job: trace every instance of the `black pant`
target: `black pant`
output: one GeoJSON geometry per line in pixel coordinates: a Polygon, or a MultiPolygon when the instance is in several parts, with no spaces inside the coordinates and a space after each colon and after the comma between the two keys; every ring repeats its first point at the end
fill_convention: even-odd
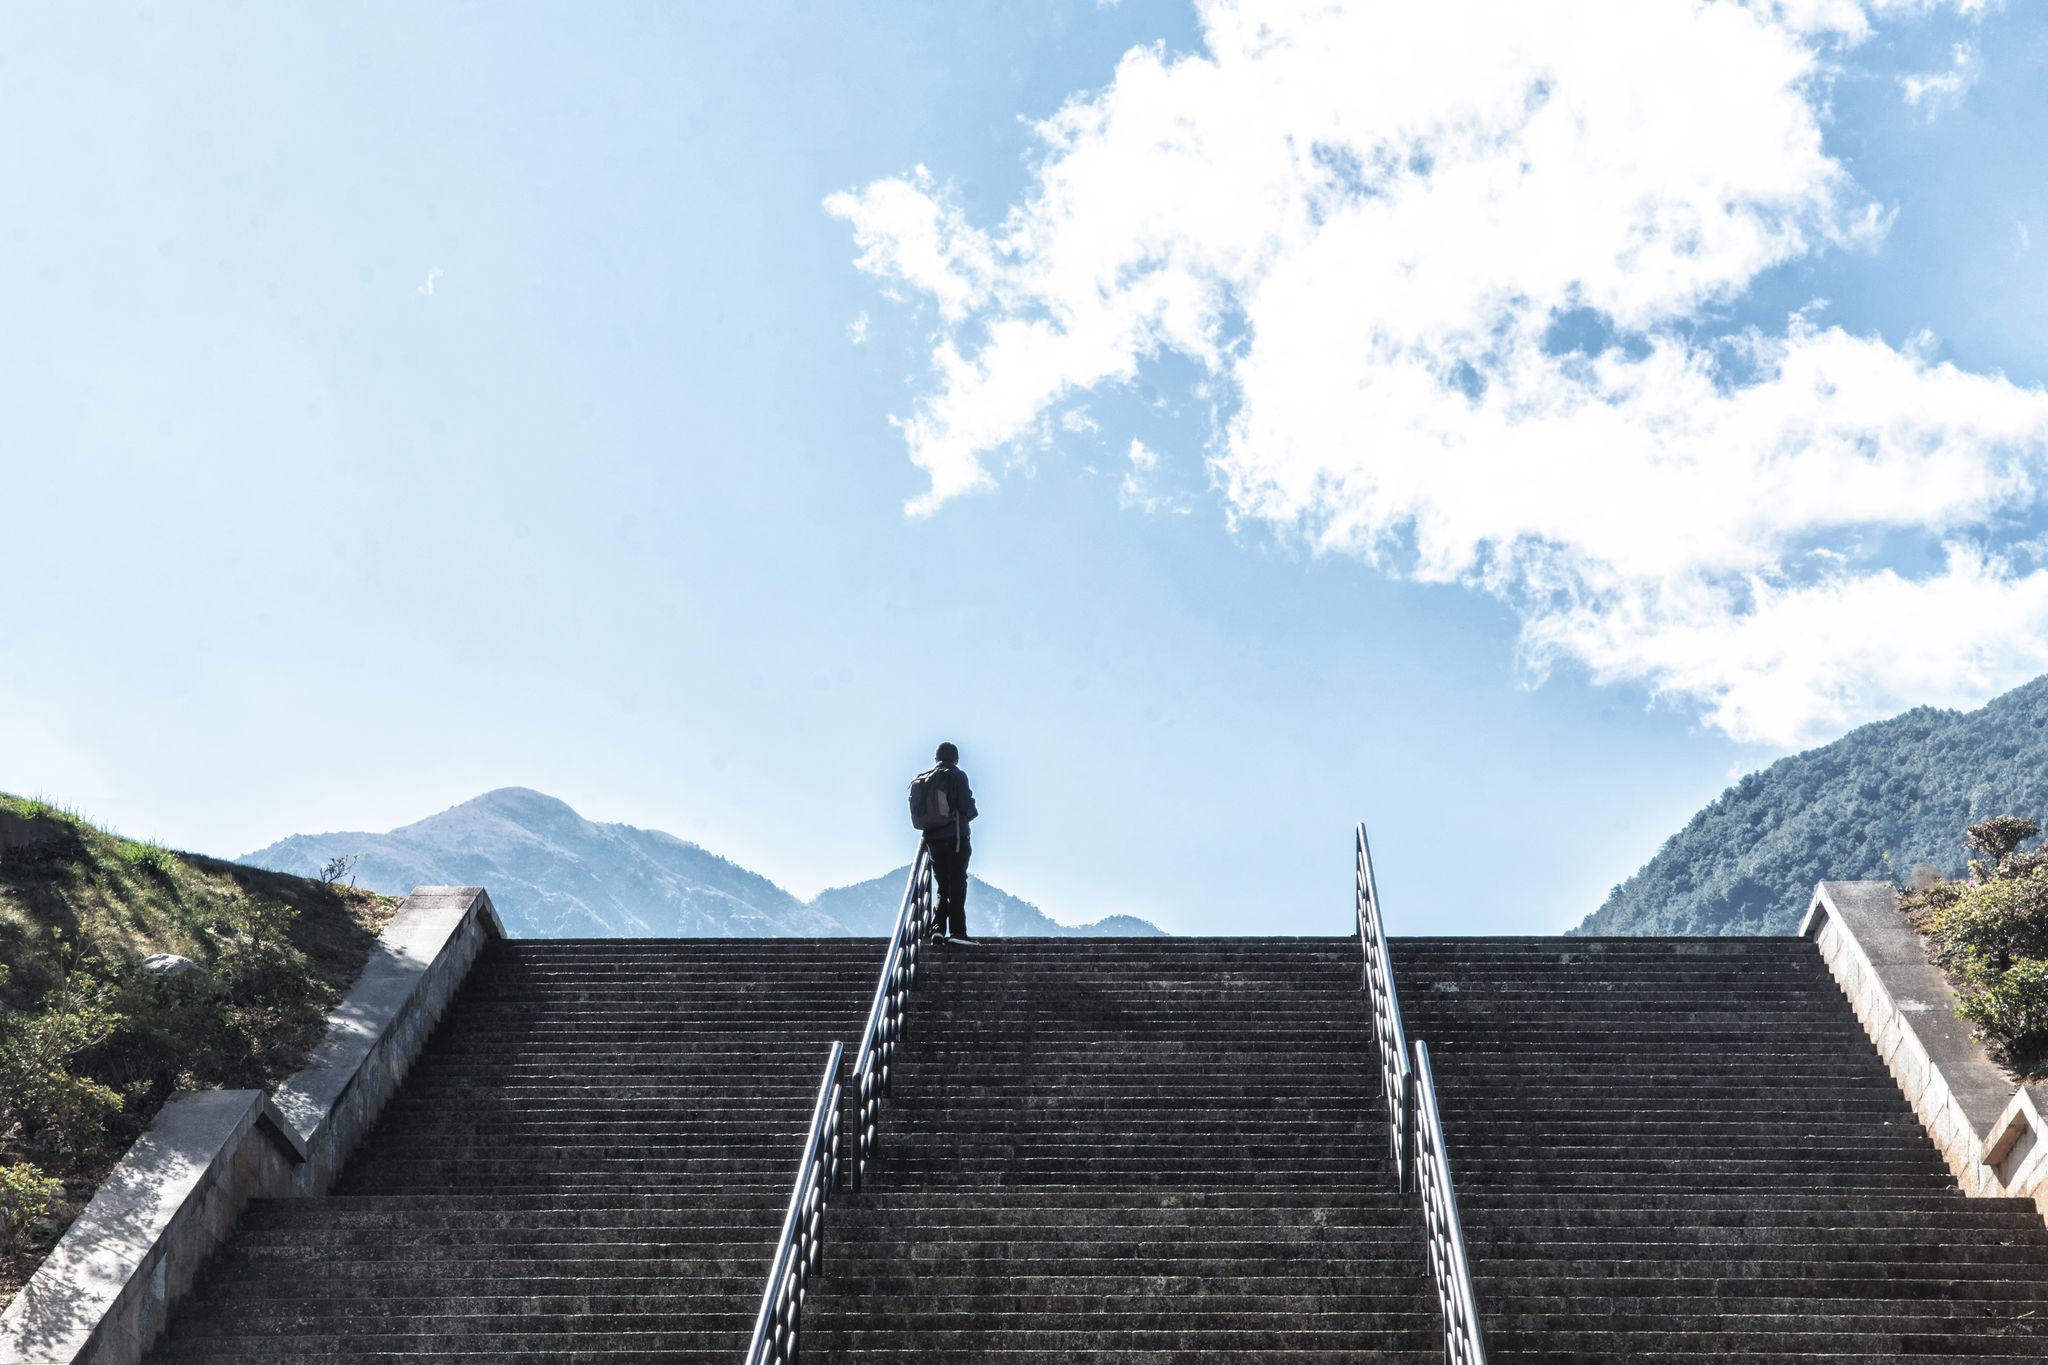
{"type": "Polygon", "coordinates": [[[971,845],[963,839],[956,848],[951,837],[928,844],[939,896],[939,907],[935,928],[957,937],[968,936],[964,909],[971,845]]]}

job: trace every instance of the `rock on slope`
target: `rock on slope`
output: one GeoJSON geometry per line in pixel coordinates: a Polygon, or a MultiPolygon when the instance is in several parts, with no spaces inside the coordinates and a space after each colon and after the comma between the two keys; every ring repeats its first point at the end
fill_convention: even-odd
{"type": "Polygon", "coordinates": [[[1923,708],[1857,729],[1836,742],[1790,757],[1742,779],[1699,813],[1574,931],[1583,934],[1777,934],[1794,932],[1817,880],[1900,877],[1924,860],[1953,876],[1964,871],[1963,831],[1968,824],[2004,813],[2048,819],[2048,678],[2044,676],[1967,713],[1923,708]]]}
{"type": "MultiPolygon", "coordinates": [[[[524,937],[704,936],[713,937],[885,935],[893,923],[907,871],[825,893],[808,904],[766,879],[685,840],[623,824],[591,822],[555,798],[524,788],[502,788],[388,833],[348,832],[292,836],[240,859],[248,865],[313,876],[330,857],[358,855],[352,876],[365,888],[401,895],[422,884],[486,885],[511,934],[524,937]]],[[[976,879],[969,898],[973,927],[997,934],[1159,933],[1151,924],[1120,915],[1080,930],[1059,925],[1034,907],[976,879]]]]}

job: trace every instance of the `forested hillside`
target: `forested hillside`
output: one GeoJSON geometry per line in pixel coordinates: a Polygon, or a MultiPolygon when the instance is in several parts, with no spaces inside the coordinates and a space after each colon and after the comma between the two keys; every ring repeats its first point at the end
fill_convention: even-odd
{"type": "Polygon", "coordinates": [[[1787,758],[1744,778],[1701,811],[1578,927],[1583,934],[1773,934],[1793,932],[1817,880],[1899,877],[1924,860],[1952,876],[1963,872],[1965,827],[2000,814],[2048,818],[2048,679],[2042,677],[1967,713],[1922,708],[1858,729],[1836,742],[1787,758]]]}

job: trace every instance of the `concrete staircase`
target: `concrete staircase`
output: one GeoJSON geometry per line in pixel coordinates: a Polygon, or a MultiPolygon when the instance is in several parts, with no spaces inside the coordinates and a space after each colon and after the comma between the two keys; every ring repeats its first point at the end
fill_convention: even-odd
{"type": "Polygon", "coordinates": [[[806,1312],[806,1358],[814,1361],[1141,1365],[1223,1360],[1247,1364],[1321,1361],[1436,1362],[1441,1356],[1414,1200],[1392,1187],[1355,942],[1340,940],[1009,940],[939,948],[918,988],[873,1185],[834,1211],[823,1283],[806,1312]]]}
{"type": "MultiPolygon", "coordinates": [[[[1182,1362],[1439,1361],[1441,1352],[1414,1197],[1392,1187],[1355,940],[1012,940],[933,949],[917,989],[870,1187],[835,1203],[805,1334],[805,1359],[849,1365],[1178,1365],[1182,1362]]],[[[1495,1365],[1588,1365],[1716,1357],[1745,1362],[2048,1360],[2048,1234],[2029,1204],[1962,1198],[1808,942],[1797,940],[1396,940],[1392,951],[1410,1036],[1429,1042],[1489,1350],[1495,1365]]],[[[258,1203],[152,1359],[159,1365],[280,1365],[284,1362],[736,1362],[745,1345],[829,1041],[858,1039],[882,954],[876,940],[502,942],[490,945],[417,1067],[329,1199],[258,1203]]]]}
{"type": "Polygon", "coordinates": [[[1790,939],[1395,939],[1392,960],[1410,1037],[1428,1041],[1490,1357],[1498,1365],[1571,1365],[1711,1358],[1748,1362],[2048,1360],[2048,1233],[2030,1202],[1963,1198],[1809,942],[1790,939]]]}
{"type": "Polygon", "coordinates": [[[329,1198],[258,1203],[152,1359],[162,1365],[275,1365],[303,1361],[443,1361],[735,1363],[746,1344],[830,1041],[859,1035],[880,956],[876,941],[521,941],[491,943],[418,1064],[329,1198]]]}

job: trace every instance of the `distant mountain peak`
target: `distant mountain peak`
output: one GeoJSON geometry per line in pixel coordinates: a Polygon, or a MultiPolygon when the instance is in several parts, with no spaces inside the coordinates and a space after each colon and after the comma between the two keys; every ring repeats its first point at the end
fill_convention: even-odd
{"type": "MultiPolygon", "coordinates": [[[[829,890],[805,903],[766,878],[674,835],[624,824],[590,822],[562,800],[530,788],[501,787],[386,833],[346,832],[292,836],[241,858],[247,864],[313,876],[336,855],[356,855],[354,878],[367,888],[401,895],[422,884],[484,885],[512,934],[525,937],[887,935],[899,905],[907,868],[878,879],[829,890]]],[[[1080,928],[1061,925],[1031,905],[976,879],[969,900],[970,923],[979,932],[1016,935],[1157,934],[1157,927],[1125,915],[1080,928]]]]}
{"type": "Polygon", "coordinates": [[[501,821],[535,832],[551,830],[579,830],[592,824],[565,802],[536,790],[515,786],[494,789],[393,831],[394,835],[431,830],[483,819],[501,821]]]}

